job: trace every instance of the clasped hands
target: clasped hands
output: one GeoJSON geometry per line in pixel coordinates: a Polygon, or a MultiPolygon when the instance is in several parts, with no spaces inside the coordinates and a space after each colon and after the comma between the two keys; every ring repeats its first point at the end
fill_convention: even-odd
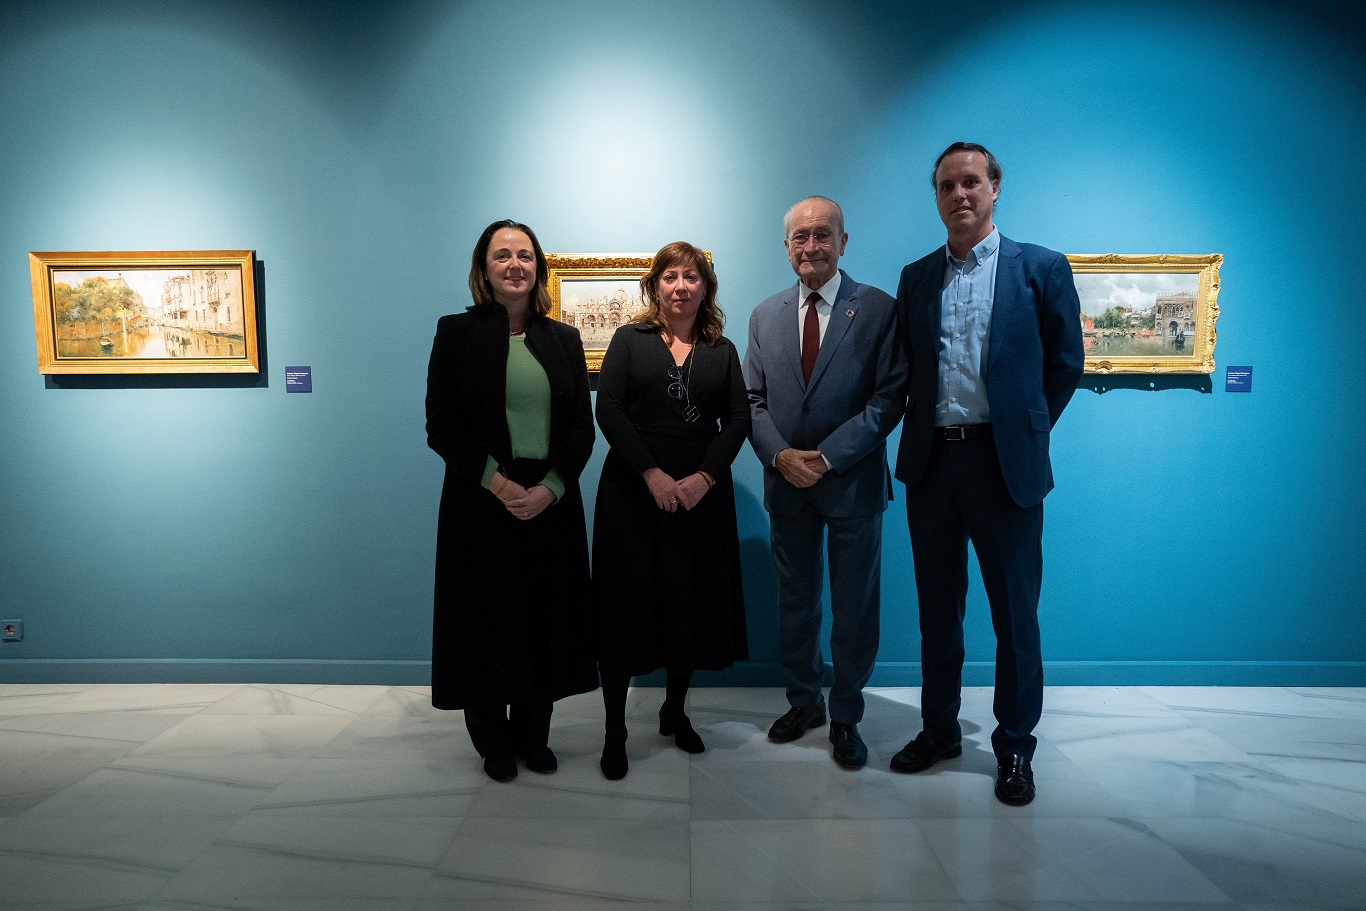
{"type": "Polygon", "coordinates": [[[555,502],[556,498],[554,494],[549,488],[539,484],[528,489],[498,473],[494,478],[489,489],[500,500],[511,515],[522,520],[534,518],[555,502]]]}
{"type": "Polygon", "coordinates": [[[823,456],[818,450],[797,450],[792,447],[778,451],[775,461],[775,466],[786,481],[801,490],[815,485],[829,469],[823,456]]]}
{"type": "Polygon", "coordinates": [[[685,509],[691,510],[709,490],[713,482],[706,473],[700,471],[676,481],[669,475],[657,467],[652,467],[643,472],[642,476],[658,508],[667,512],[673,513],[681,506],[685,509]]]}

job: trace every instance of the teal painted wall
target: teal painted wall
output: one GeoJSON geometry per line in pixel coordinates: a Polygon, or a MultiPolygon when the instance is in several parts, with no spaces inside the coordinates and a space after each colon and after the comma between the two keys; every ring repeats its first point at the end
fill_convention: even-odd
{"type": "MultiPolygon", "coordinates": [[[[1366,19],[1356,3],[1113,3],[973,3],[971,18],[930,3],[694,2],[686,6],[606,0],[583,3],[276,4],[241,0],[186,5],[149,2],[9,4],[0,9],[0,619],[24,619],[26,641],[0,644],[0,680],[426,682],[439,460],[424,447],[422,402],[426,360],[437,316],[463,307],[468,252],[483,225],[506,215],[531,223],[552,252],[647,252],[680,237],[711,249],[736,343],[756,302],[792,280],[781,246],[781,212],[810,192],[842,201],[851,238],[844,265],[856,278],[893,290],[901,266],[943,242],[926,175],[935,154],[965,137],[990,146],[1006,168],[997,221],[1005,234],[1071,252],[1224,253],[1216,375],[1208,382],[1087,379],[1054,435],[1057,490],[1047,502],[1043,623],[1051,683],[1366,683],[1361,393],[1351,360],[1366,323],[1353,265],[1365,243],[1366,180],[1356,160],[1366,138],[1366,19]],[[36,369],[27,251],[253,248],[262,264],[267,373],[254,380],[42,378],[36,369]],[[1224,366],[1254,365],[1252,395],[1223,393],[1224,366]],[[312,365],[314,393],[285,395],[284,365],[312,365]]],[[[709,682],[775,682],[773,587],[757,462],[747,448],[737,463],[754,661],[709,682]]],[[[904,517],[896,504],[885,525],[884,637],[875,684],[917,683],[918,633],[904,517]]],[[[993,640],[976,578],[969,609],[969,683],[989,682],[993,640]]],[[[590,500],[606,448],[600,442],[584,481],[590,500]]]]}

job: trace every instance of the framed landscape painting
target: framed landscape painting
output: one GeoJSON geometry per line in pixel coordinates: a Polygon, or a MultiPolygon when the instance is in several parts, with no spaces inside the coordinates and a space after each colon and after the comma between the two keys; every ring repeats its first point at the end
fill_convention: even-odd
{"type": "Polygon", "coordinates": [[[1215,369],[1214,356],[1222,255],[1068,255],[1080,300],[1086,372],[1104,374],[1211,374],[1215,369]]]}
{"type": "Polygon", "coordinates": [[[56,374],[259,373],[253,250],[219,250],[172,252],[32,252],[29,257],[33,297],[39,373],[56,374]]]}

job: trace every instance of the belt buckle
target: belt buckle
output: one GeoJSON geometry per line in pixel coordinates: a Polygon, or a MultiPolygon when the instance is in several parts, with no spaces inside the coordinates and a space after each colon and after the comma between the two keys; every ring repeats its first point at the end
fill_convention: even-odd
{"type": "Polygon", "coordinates": [[[943,427],[944,433],[944,439],[947,441],[962,441],[966,439],[966,427],[961,425],[943,427]]]}

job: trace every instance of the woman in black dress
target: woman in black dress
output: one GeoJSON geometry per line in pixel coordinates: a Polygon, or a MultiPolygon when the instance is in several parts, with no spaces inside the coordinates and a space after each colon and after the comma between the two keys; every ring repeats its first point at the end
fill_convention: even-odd
{"type": "Polygon", "coordinates": [[[724,318],[716,303],[716,276],[703,252],[677,241],[660,249],[641,285],[646,308],[639,320],[616,331],[605,355],[599,380],[596,416],[609,447],[597,495],[594,530],[594,587],[601,620],[600,665],[607,724],[601,771],[611,780],[627,774],[625,706],[630,677],[666,668],[666,699],[659,712],[660,730],[686,752],[701,753],[705,747],[685,713],[685,699],[694,669],[722,669],[748,656],[731,465],[751,426],[747,397],[737,351],[722,334],[724,318]]]}
{"type": "Polygon", "coordinates": [[[475,246],[469,280],[474,305],[439,321],[429,366],[426,404],[428,444],[446,463],[438,526],[434,610],[432,702],[439,709],[463,709],[468,732],[490,778],[503,782],[517,776],[516,756],[535,772],[554,772],[558,762],[547,744],[553,700],[596,689],[595,621],[591,608],[586,528],[578,478],[592,451],[594,432],[584,352],[578,331],[548,318],[547,261],[532,231],[524,225],[505,220],[488,226],[475,246]]]}

